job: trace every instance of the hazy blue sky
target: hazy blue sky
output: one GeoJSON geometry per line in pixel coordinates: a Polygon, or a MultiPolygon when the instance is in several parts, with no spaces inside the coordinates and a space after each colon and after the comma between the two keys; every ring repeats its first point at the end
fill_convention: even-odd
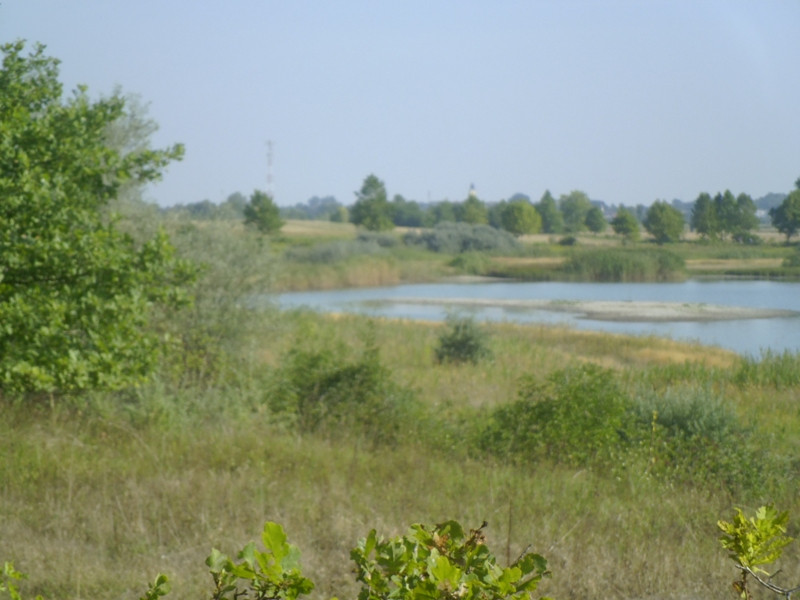
{"type": "Polygon", "coordinates": [[[220,202],[235,190],[248,194],[267,185],[267,140],[273,140],[273,189],[279,205],[304,202],[310,197],[332,195],[347,205],[370,172],[383,179],[390,194],[418,200],[464,200],[472,182],[481,198],[492,202],[522,191],[537,201],[546,188],[556,196],[577,188],[609,203],[648,204],[657,199],[694,200],[699,192],[729,189],[754,196],[789,191],[800,174],[800,0],[632,0],[628,1],[250,0],[1,0],[0,41],[24,39],[46,43],[50,54],[62,60],[62,79],[69,88],[84,82],[95,95],[110,93],[117,84],[150,104],[149,115],[160,124],[156,145],[184,142],[187,158],[169,169],[163,182],[151,188],[148,196],[163,205],[209,200],[220,202]]]}

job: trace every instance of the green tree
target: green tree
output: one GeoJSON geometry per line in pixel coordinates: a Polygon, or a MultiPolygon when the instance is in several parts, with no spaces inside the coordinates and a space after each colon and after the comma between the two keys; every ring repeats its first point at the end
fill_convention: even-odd
{"type": "Polygon", "coordinates": [[[779,206],[775,207],[770,210],[770,215],[773,226],[780,232],[786,235],[787,243],[800,229],[800,177],[795,183],[795,190],[788,194],[784,200],[779,206]]]}
{"type": "Polygon", "coordinates": [[[541,216],[542,224],[542,230],[544,233],[553,234],[561,233],[564,228],[564,223],[563,216],[549,190],[546,190],[539,202],[535,207],[541,216]]]}
{"type": "Polygon", "coordinates": [[[705,238],[715,239],[718,237],[720,228],[714,203],[708,193],[703,192],[698,196],[693,205],[690,222],[691,228],[705,238]]]}
{"type": "Polygon", "coordinates": [[[586,216],[585,223],[586,227],[593,233],[601,233],[607,228],[608,224],[602,210],[596,206],[592,206],[586,216]]]}
{"type": "Polygon", "coordinates": [[[452,201],[444,200],[434,204],[431,208],[430,211],[433,216],[433,221],[432,225],[434,225],[445,222],[456,222],[456,216],[455,205],[452,201]]]}
{"type": "Polygon", "coordinates": [[[737,208],[735,221],[733,225],[732,234],[736,237],[758,228],[759,224],[759,220],[757,216],[757,208],[754,202],[750,196],[742,193],[737,196],[736,203],[737,208]]]}
{"type": "Polygon", "coordinates": [[[679,240],[684,228],[684,218],[682,213],[665,201],[655,201],[648,210],[643,224],[645,228],[655,239],[658,244],[662,244],[666,242],[675,242],[679,240]]]}
{"type": "Polygon", "coordinates": [[[506,204],[501,215],[502,224],[502,228],[516,236],[537,233],[541,228],[541,218],[539,214],[531,203],[525,200],[512,200],[506,204]]]}
{"type": "Polygon", "coordinates": [[[486,206],[475,194],[470,194],[466,200],[456,207],[456,213],[457,221],[472,224],[488,224],[488,211],[486,206]]]}
{"type": "Polygon", "coordinates": [[[408,201],[401,194],[396,194],[392,200],[391,204],[392,220],[396,226],[413,227],[423,227],[425,224],[425,213],[416,201],[408,201]]]}
{"type": "Polygon", "coordinates": [[[168,162],[182,157],[182,146],[154,151],[142,145],[129,152],[110,146],[108,134],[113,124],[126,116],[125,99],[117,94],[92,103],[84,86],[63,100],[57,60],[47,56],[40,44],[26,56],[22,41],[3,45],[0,78],[0,304],[0,391],[58,393],[93,388],[120,388],[145,378],[158,360],[159,338],[148,324],[162,307],[178,305],[185,300],[184,285],[191,280],[194,270],[174,257],[174,250],[163,231],[144,241],[136,241],[116,227],[117,220],[106,212],[109,204],[125,185],[139,185],[159,179],[168,162]]]}
{"type": "Polygon", "coordinates": [[[280,211],[278,207],[274,202],[272,196],[263,191],[255,190],[251,195],[249,201],[243,209],[244,221],[246,225],[255,226],[262,233],[269,234],[278,232],[285,223],[280,217],[280,211]]]}
{"type": "Polygon", "coordinates": [[[633,242],[639,239],[640,231],[639,223],[634,214],[630,211],[621,207],[611,222],[612,229],[619,235],[623,236],[625,242],[633,242]]]}
{"type": "Polygon", "coordinates": [[[586,217],[592,207],[592,205],[586,193],[576,190],[567,195],[562,195],[559,201],[559,207],[563,217],[565,231],[569,233],[577,233],[586,230],[586,217]]]}
{"type": "Polygon", "coordinates": [[[350,221],[354,224],[372,231],[380,231],[391,230],[394,226],[391,217],[391,207],[387,199],[387,193],[384,183],[372,173],[365,178],[360,191],[356,193],[357,200],[350,211],[350,221]]]}

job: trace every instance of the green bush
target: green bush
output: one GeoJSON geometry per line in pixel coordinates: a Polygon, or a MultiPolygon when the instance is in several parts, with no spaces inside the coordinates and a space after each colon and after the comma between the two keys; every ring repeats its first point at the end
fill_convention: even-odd
{"type": "Polygon", "coordinates": [[[768,484],[767,472],[776,475],[781,465],[768,465],[769,459],[756,445],[749,428],[745,427],[719,396],[709,389],[692,386],[683,386],[639,395],[634,405],[640,431],[650,430],[649,450],[651,473],[674,480],[694,481],[698,479],[723,486],[733,493],[764,492],[768,484]]]}
{"type": "Polygon", "coordinates": [[[417,409],[417,403],[411,390],[394,382],[391,371],[381,361],[379,352],[374,343],[368,341],[360,354],[352,359],[344,347],[305,350],[300,348],[289,351],[277,373],[277,384],[271,392],[269,402],[278,419],[288,419],[303,433],[319,432],[330,435],[360,435],[376,443],[395,443],[403,426],[416,419],[412,415],[417,409]]]}
{"type": "Polygon", "coordinates": [[[492,227],[488,225],[474,225],[463,223],[442,222],[438,224],[432,229],[419,233],[409,232],[403,238],[403,242],[409,246],[421,246],[433,252],[456,254],[464,252],[473,252],[492,251],[501,252],[516,251],[520,246],[518,241],[509,233],[492,227]]]}
{"type": "Polygon", "coordinates": [[[517,400],[494,410],[480,436],[479,447],[487,453],[502,459],[517,462],[533,462],[543,459],[574,465],[599,464],[611,460],[622,452],[629,441],[632,424],[629,399],[623,394],[612,371],[588,364],[568,368],[554,373],[542,382],[531,379],[523,382],[517,400]]]}
{"type": "Polygon", "coordinates": [[[435,353],[437,363],[463,363],[468,362],[476,364],[481,360],[491,357],[491,352],[488,346],[488,336],[477,324],[473,318],[457,315],[449,315],[446,322],[447,328],[439,337],[438,344],[435,353]]]}

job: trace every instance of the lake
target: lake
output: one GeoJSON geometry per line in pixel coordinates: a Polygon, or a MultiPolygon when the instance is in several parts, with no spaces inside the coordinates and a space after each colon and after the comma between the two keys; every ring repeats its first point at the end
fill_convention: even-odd
{"type": "Polygon", "coordinates": [[[286,293],[271,298],[283,309],[305,307],[314,310],[328,312],[348,312],[366,315],[424,320],[443,320],[452,311],[468,314],[480,321],[497,321],[558,324],[576,328],[634,335],[653,335],[723,347],[744,355],[760,356],[763,350],[800,352],[800,315],[771,318],[755,318],[714,321],[633,322],[624,320],[608,321],[589,318],[578,314],[535,308],[491,306],[491,301],[542,300],[572,302],[585,301],[664,302],[718,305],[764,309],[780,309],[800,312],[800,282],[736,280],[689,280],[677,283],[632,283],[498,282],[421,284],[325,291],[286,293]],[[449,307],[446,300],[467,298],[485,302],[487,306],[449,307]],[[422,304],[417,302],[427,297],[442,304],[422,304]]]}

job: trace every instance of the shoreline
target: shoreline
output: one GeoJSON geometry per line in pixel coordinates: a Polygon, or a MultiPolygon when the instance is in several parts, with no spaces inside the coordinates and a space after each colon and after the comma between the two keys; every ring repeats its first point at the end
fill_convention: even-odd
{"type": "Polygon", "coordinates": [[[733,320],[780,318],[800,316],[800,312],[786,309],[768,309],[697,303],[637,301],[579,301],[557,300],[513,300],[491,299],[447,298],[438,299],[428,298],[389,298],[379,301],[383,302],[425,305],[452,305],[470,307],[488,307],[535,310],[576,314],[581,319],[604,321],[635,322],[695,322],[733,320]]]}

